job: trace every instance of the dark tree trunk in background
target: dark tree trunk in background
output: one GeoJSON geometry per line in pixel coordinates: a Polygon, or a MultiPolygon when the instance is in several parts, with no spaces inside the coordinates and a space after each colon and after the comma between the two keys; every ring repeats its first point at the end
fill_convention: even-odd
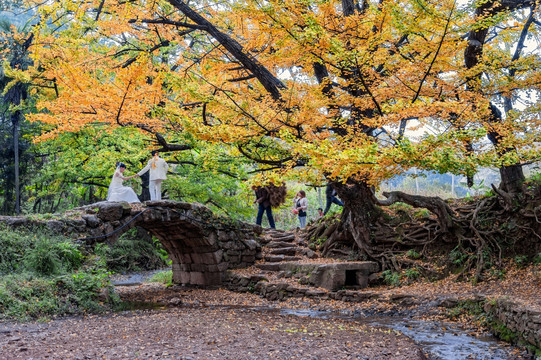
{"type": "Polygon", "coordinates": [[[148,170],[147,172],[143,174],[140,178],[142,182],[142,190],[140,195],[139,196],[139,200],[142,202],[150,200],[149,183],[149,178],[150,176],[148,170]]]}
{"type": "Polygon", "coordinates": [[[379,217],[379,210],[375,202],[373,191],[369,185],[363,182],[349,181],[345,184],[339,183],[331,183],[344,204],[340,220],[336,230],[330,236],[325,243],[323,250],[324,254],[328,254],[341,243],[350,245],[353,243],[359,248],[361,255],[365,255],[368,258],[373,258],[372,244],[370,225],[379,217]]]}
{"type": "MultiPolygon", "coordinates": [[[[501,189],[509,193],[518,193],[522,191],[522,185],[525,180],[525,177],[523,172],[522,165],[517,163],[512,165],[500,166],[499,170],[501,179],[500,189],[501,189]]],[[[495,131],[489,131],[487,135],[488,138],[497,150],[498,154],[503,155],[515,150],[512,148],[502,148],[501,144],[503,137],[501,134],[495,131]]],[[[502,113],[495,105],[491,105],[492,116],[491,121],[496,123],[502,121],[502,113]]]]}
{"type": "Polygon", "coordinates": [[[17,111],[12,114],[13,134],[14,163],[14,176],[15,198],[15,211],[16,215],[20,215],[20,188],[19,165],[19,123],[20,113],[21,112],[17,111]]]}
{"type": "MultiPolygon", "coordinates": [[[[484,2],[479,2],[476,11],[476,17],[483,18],[501,13],[505,11],[512,11],[527,8],[531,9],[530,19],[528,20],[514,55],[513,60],[518,60],[530,25],[533,20],[533,11],[536,6],[536,2],[531,0],[509,0],[497,1],[491,0],[484,2]]],[[[468,45],[464,51],[465,64],[468,69],[472,69],[479,64],[483,52],[483,48],[486,41],[489,30],[489,25],[469,31],[468,36],[468,45]]],[[[500,166],[501,183],[500,188],[507,192],[516,193],[521,191],[522,184],[525,180],[521,164],[516,164],[500,166]]],[[[501,156],[514,150],[511,148],[501,148],[501,142],[505,135],[496,131],[489,129],[488,138],[501,156]]],[[[480,80],[482,73],[478,72],[476,76],[470,78],[467,85],[470,90],[475,91],[480,91],[480,80]]],[[[492,102],[490,106],[492,114],[490,122],[497,123],[501,123],[503,118],[501,112],[492,102]]],[[[505,107],[508,111],[512,106],[509,99],[504,99],[505,107]]],[[[509,76],[513,78],[515,71],[511,66],[509,76]]]]}
{"type": "Polygon", "coordinates": [[[518,164],[514,165],[506,166],[500,168],[501,181],[500,188],[505,191],[511,193],[517,193],[522,191],[522,185],[525,181],[525,177],[523,171],[522,165],[518,164]]]}

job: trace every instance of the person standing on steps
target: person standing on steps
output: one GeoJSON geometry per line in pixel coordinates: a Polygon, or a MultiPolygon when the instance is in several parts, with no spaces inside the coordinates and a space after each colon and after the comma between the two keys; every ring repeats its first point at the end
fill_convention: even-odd
{"type": "Polygon", "coordinates": [[[266,212],[269,225],[270,229],[275,229],[275,224],[272,212],[269,190],[265,187],[255,186],[251,186],[253,191],[254,189],[256,200],[253,202],[258,204],[258,210],[256,220],[256,224],[260,226],[262,223],[263,213],[266,212]]]}
{"type": "Polygon", "coordinates": [[[329,210],[332,204],[333,203],[343,207],[343,202],[339,200],[336,196],[337,195],[336,190],[332,187],[330,183],[328,183],[326,187],[325,193],[326,195],[326,205],[325,209],[323,213],[325,216],[329,210]]]}
{"type": "Polygon", "coordinates": [[[161,200],[161,183],[166,179],[166,175],[169,168],[167,162],[163,159],[159,157],[159,152],[155,149],[152,153],[152,158],[148,162],[147,166],[142,169],[137,175],[139,177],[145,173],[150,170],[149,183],[149,187],[150,197],[151,201],[157,200],[161,200]]]}
{"type": "Polygon", "coordinates": [[[308,200],[307,200],[305,191],[301,190],[296,195],[293,202],[294,203],[294,207],[293,212],[298,215],[300,226],[300,228],[306,228],[307,216],[308,200]]]}

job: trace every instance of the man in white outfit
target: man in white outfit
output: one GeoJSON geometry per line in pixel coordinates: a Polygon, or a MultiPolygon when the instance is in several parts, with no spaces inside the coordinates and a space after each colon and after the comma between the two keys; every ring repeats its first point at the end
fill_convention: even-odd
{"type": "Polygon", "coordinates": [[[157,200],[161,200],[161,185],[162,181],[166,179],[166,175],[169,167],[167,163],[164,159],[160,158],[157,149],[152,152],[152,159],[149,160],[147,166],[142,169],[137,175],[139,177],[145,173],[150,170],[149,183],[149,187],[150,197],[151,201],[157,200]]]}

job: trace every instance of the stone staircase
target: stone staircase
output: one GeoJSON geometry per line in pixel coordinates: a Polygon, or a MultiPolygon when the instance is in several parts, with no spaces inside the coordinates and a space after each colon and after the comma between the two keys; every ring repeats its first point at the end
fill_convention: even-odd
{"type": "Polygon", "coordinates": [[[263,248],[263,259],[265,263],[271,263],[297,261],[308,258],[309,259],[313,259],[318,257],[315,251],[308,248],[307,244],[303,241],[298,240],[295,233],[271,229],[265,231],[260,241],[263,248]]]}
{"type": "Polygon", "coordinates": [[[231,290],[243,292],[248,291],[257,293],[271,300],[279,300],[290,297],[309,297],[341,299],[345,296],[355,298],[359,297],[364,299],[369,294],[355,294],[357,290],[367,287],[371,277],[380,269],[376,262],[349,262],[322,258],[313,250],[295,233],[290,231],[270,230],[265,230],[259,240],[262,246],[261,259],[247,271],[230,272],[228,280],[228,286],[231,290]]]}

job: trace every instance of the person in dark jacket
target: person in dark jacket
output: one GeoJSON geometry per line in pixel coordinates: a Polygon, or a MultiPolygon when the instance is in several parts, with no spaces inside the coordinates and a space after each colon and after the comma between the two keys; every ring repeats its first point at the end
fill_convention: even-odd
{"type": "Polygon", "coordinates": [[[258,203],[258,211],[256,219],[256,224],[261,226],[262,223],[263,213],[266,212],[270,228],[275,230],[275,225],[273,217],[269,191],[265,187],[261,187],[251,186],[255,193],[256,199],[253,203],[258,203]]]}
{"type": "Polygon", "coordinates": [[[336,204],[340,206],[343,206],[343,202],[336,197],[336,192],[333,188],[330,183],[328,184],[327,184],[325,192],[326,196],[326,205],[325,209],[323,213],[325,216],[329,210],[332,204],[332,203],[336,204]]]}

